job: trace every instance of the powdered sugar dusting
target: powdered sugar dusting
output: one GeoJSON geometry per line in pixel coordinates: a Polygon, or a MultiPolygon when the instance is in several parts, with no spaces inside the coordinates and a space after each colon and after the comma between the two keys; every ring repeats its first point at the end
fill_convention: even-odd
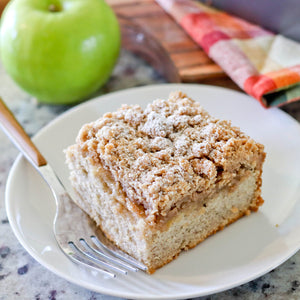
{"type": "Polygon", "coordinates": [[[165,137],[172,132],[173,128],[172,123],[168,121],[168,119],[164,116],[154,111],[151,111],[148,115],[146,119],[146,121],[140,128],[140,132],[144,133],[153,138],[158,136],[161,137],[165,137]]]}
{"type": "Polygon", "coordinates": [[[135,204],[143,210],[149,221],[154,222],[157,217],[166,215],[171,209],[180,205],[182,198],[197,192],[201,193],[213,188],[222,188],[230,179],[234,178],[241,167],[250,169],[254,169],[260,162],[263,152],[263,146],[255,142],[227,121],[221,121],[212,117],[196,102],[189,98],[183,92],[175,92],[166,100],[158,99],[148,105],[144,111],[138,104],[133,106],[125,105],[115,112],[107,114],[95,122],[85,125],[81,130],[77,138],[76,151],[82,151],[82,157],[87,157],[96,167],[98,163],[109,172],[114,180],[120,184],[128,200],[135,204]]]}

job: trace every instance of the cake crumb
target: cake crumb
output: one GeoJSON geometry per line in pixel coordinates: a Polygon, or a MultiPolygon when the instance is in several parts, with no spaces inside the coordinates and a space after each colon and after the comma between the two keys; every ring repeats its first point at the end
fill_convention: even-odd
{"type": "Polygon", "coordinates": [[[236,207],[234,205],[231,209],[232,212],[234,213],[238,213],[239,211],[240,210],[236,207]]]}
{"type": "Polygon", "coordinates": [[[204,214],[206,210],[206,207],[203,206],[203,208],[202,206],[199,212],[200,214],[204,214]]]}
{"type": "Polygon", "coordinates": [[[251,210],[248,209],[248,211],[247,209],[245,214],[248,216],[251,214],[251,210]]]}

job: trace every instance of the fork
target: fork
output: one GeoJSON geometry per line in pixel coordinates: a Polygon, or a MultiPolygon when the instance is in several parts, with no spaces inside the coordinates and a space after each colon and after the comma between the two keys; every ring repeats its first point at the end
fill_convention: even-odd
{"type": "Polygon", "coordinates": [[[101,273],[110,277],[116,277],[118,273],[126,275],[129,271],[136,272],[139,270],[147,271],[147,267],[138,261],[123,252],[107,240],[103,233],[89,217],[86,213],[75,204],[57,176],[51,167],[11,112],[0,97],[0,124],[3,130],[25,157],[35,168],[39,172],[50,188],[56,201],[56,212],[53,224],[53,229],[56,240],[62,251],[75,263],[101,273]]]}

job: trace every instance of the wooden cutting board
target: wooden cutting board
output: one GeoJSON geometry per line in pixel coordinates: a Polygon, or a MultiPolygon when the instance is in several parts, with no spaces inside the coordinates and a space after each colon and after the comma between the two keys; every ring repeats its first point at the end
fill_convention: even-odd
{"type": "Polygon", "coordinates": [[[236,89],[240,89],[227,76],[222,69],[211,60],[207,55],[185,32],[154,0],[106,0],[118,15],[122,15],[136,23],[153,36],[163,47],[173,62],[178,71],[181,82],[198,82],[224,86],[236,89]]]}

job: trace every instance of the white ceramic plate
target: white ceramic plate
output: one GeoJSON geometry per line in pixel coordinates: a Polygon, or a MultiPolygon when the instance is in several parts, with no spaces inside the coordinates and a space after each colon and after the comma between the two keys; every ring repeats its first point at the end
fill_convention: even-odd
{"type": "Polygon", "coordinates": [[[69,190],[68,171],[64,163],[63,149],[74,142],[77,132],[84,123],[95,120],[105,112],[116,110],[122,103],[146,105],[154,99],[167,97],[170,91],[182,90],[198,101],[214,116],[225,119],[229,119],[257,141],[264,144],[267,154],[263,175],[263,196],[265,203],[259,212],[243,218],[205,241],[193,249],[181,254],[177,259],[150,276],[140,272],[112,279],[105,278],[101,275],[88,272],[73,264],[59,249],[52,231],[52,225],[55,209],[55,203],[49,189],[35,170],[21,156],[17,159],[10,173],[7,185],[6,204],[9,221],[15,234],[25,249],[42,265],[69,281],[91,290],[105,294],[128,298],[159,299],[181,299],[211,294],[237,286],[256,278],[275,268],[300,249],[300,127],[294,119],[278,109],[264,109],[254,100],[243,94],[218,87],[195,85],[177,85],[167,84],[130,89],[106,95],[80,105],[62,115],[38,133],[34,139],[39,148],[56,171],[69,190]]]}

